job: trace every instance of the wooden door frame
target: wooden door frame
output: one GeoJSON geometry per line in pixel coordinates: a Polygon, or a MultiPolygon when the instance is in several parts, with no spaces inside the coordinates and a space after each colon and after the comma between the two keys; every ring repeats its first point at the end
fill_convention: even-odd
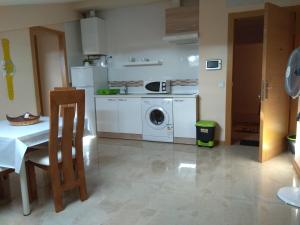
{"type": "Polygon", "coordinates": [[[67,64],[67,56],[66,49],[65,34],[64,32],[44,27],[36,26],[38,27],[32,27],[29,29],[30,35],[31,48],[32,56],[33,69],[34,81],[35,90],[36,102],[37,112],[42,115],[43,115],[43,101],[41,95],[42,95],[41,90],[41,77],[39,65],[38,47],[37,44],[37,35],[41,33],[49,33],[54,34],[57,36],[59,44],[60,59],[60,63],[62,74],[63,87],[68,87],[69,85],[68,67],[67,64]]]}
{"type": "Polygon", "coordinates": [[[233,76],[233,60],[234,54],[233,56],[234,46],[234,22],[236,19],[240,19],[253,17],[264,16],[264,10],[262,9],[263,10],[247,11],[246,12],[230,13],[228,16],[228,49],[227,60],[228,58],[227,67],[226,92],[226,111],[225,132],[225,141],[226,145],[231,145],[232,143],[232,92],[233,80],[232,82],[233,76]]]}

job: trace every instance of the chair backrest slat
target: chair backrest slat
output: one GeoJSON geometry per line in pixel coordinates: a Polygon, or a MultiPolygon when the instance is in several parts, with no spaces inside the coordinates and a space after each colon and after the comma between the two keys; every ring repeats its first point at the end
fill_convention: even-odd
{"type": "Polygon", "coordinates": [[[63,124],[62,137],[61,144],[62,164],[63,182],[66,186],[67,185],[71,184],[75,179],[75,175],[73,167],[72,147],[73,137],[73,133],[75,112],[75,108],[73,107],[64,107],[63,110],[63,124]]]}

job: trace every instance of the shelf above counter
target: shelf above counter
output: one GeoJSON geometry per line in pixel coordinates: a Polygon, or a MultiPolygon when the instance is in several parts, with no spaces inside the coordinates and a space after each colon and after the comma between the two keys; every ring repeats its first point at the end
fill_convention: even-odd
{"type": "Polygon", "coordinates": [[[150,61],[134,62],[129,62],[123,65],[125,67],[135,67],[150,66],[159,66],[163,64],[163,62],[159,60],[155,61],[150,61]]]}

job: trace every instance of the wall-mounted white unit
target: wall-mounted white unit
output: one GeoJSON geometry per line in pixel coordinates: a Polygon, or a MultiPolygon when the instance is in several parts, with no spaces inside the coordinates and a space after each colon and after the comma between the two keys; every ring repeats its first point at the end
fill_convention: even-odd
{"type": "Polygon", "coordinates": [[[96,17],[88,17],[90,18],[85,18],[80,20],[81,27],[82,43],[83,54],[86,55],[106,55],[107,53],[106,40],[106,35],[105,22],[103,19],[96,17]]]}
{"type": "Polygon", "coordinates": [[[190,44],[197,44],[199,43],[199,39],[198,32],[192,32],[190,33],[182,33],[166,35],[163,39],[165,41],[179,45],[190,44]]]}

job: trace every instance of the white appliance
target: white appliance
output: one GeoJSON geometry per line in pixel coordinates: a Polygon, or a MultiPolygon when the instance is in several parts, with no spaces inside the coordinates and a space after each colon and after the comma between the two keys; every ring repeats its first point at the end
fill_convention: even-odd
{"type": "Polygon", "coordinates": [[[160,81],[144,81],[144,89],[145,93],[155,93],[157,94],[162,93],[167,94],[165,93],[170,93],[171,89],[170,82],[170,80],[162,80],[160,81]]]}
{"type": "Polygon", "coordinates": [[[142,122],[143,140],[152,141],[169,142],[173,142],[174,137],[173,130],[173,102],[172,98],[142,98],[142,122]]]}
{"type": "MultiPolygon", "coordinates": [[[[292,53],[289,58],[285,76],[285,87],[286,91],[290,97],[294,98],[294,99],[299,97],[300,95],[300,48],[296,48],[292,53]]],[[[285,203],[289,205],[293,206],[297,208],[300,208],[300,187],[288,186],[286,187],[281,187],[277,193],[278,198],[282,200],[285,203]]],[[[295,154],[297,157],[297,142],[296,140],[295,154]]],[[[297,118],[297,122],[299,125],[299,114],[300,116],[299,112],[297,118]]]]}
{"type": "Polygon", "coordinates": [[[82,46],[83,54],[86,55],[105,55],[107,54],[106,35],[106,29],[105,22],[103,19],[96,17],[89,17],[80,20],[81,28],[82,46]]]}
{"type": "Polygon", "coordinates": [[[83,67],[72,67],[71,72],[72,86],[81,89],[85,89],[85,116],[88,122],[88,127],[92,134],[92,135],[96,135],[96,120],[95,103],[94,96],[96,93],[97,89],[104,88],[108,88],[108,78],[107,69],[102,67],[92,66],[85,66],[83,67]]]}

